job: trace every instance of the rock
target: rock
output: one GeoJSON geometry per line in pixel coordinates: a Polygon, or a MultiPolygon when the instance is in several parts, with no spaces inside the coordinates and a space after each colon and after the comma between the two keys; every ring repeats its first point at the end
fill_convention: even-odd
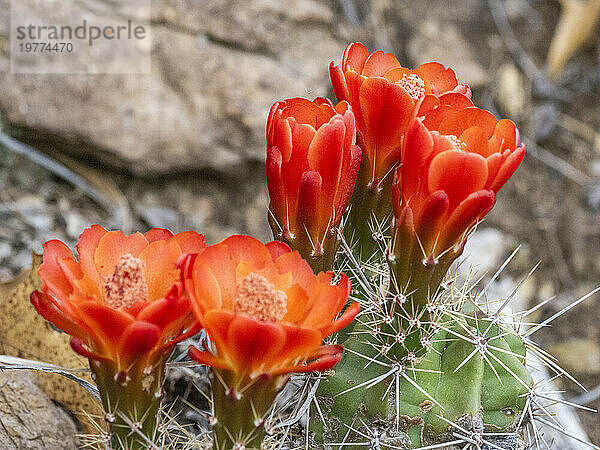
{"type": "Polygon", "coordinates": [[[488,74],[471,52],[469,43],[461,33],[457,27],[449,23],[440,23],[433,19],[427,19],[418,26],[417,31],[409,41],[407,51],[415,66],[431,61],[436,61],[454,69],[460,82],[469,84],[473,88],[481,87],[489,81],[488,74]]]}
{"type": "Polygon", "coordinates": [[[32,381],[29,373],[22,371],[1,371],[0,376],[0,449],[63,450],[77,449],[77,428],[67,413],[50,401],[37,385],[32,381]]]}
{"type": "Polygon", "coordinates": [[[164,207],[149,207],[145,208],[140,206],[135,209],[137,214],[139,214],[150,227],[166,228],[171,229],[175,229],[179,228],[180,218],[178,212],[172,208],[164,207]]]}
{"type": "Polygon", "coordinates": [[[8,242],[4,241],[0,241],[0,261],[4,259],[9,257],[11,253],[11,246],[8,242]]]}
{"type": "Polygon", "coordinates": [[[482,228],[474,232],[467,241],[461,260],[472,266],[474,270],[481,274],[487,273],[491,276],[502,264],[504,260],[516,246],[513,238],[494,228],[482,228]]]}
{"type": "Polygon", "coordinates": [[[587,201],[590,207],[594,209],[596,211],[600,210],[600,183],[592,186],[588,189],[587,194],[587,201]]]}
{"type": "MultiPolygon", "coordinates": [[[[310,0],[299,0],[288,3],[271,0],[233,1],[192,1],[158,0],[152,2],[152,67],[150,73],[140,75],[14,74],[9,71],[9,52],[0,52],[0,70],[5,74],[0,80],[0,108],[8,131],[35,144],[43,143],[54,151],[64,151],[81,157],[91,157],[111,166],[146,175],[204,168],[228,169],[245,161],[264,159],[264,131],[267,112],[274,101],[292,96],[314,97],[327,94],[329,87],[327,66],[330,60],[341,60],[345,42],[336,36],[336,17],[327,3],[310,0]]],[[[95,6],[96,17],[108,20],[116,14],[129,14],[112,3],[98,2],[95,6]]],[[[65,16],[80,18],[86,2],[73,2],[60,7],[65,16]]],[[[0,20],[0,35],[8,36],[8,16],[0,20]]],[[[9,0],[0,0],[0,8],[7,11],[9,0]]]]}

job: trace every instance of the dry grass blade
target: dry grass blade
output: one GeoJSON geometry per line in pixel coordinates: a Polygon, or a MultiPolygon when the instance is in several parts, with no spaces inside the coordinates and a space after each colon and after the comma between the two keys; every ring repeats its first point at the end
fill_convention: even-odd
{"type": "Polygon", "coordinates": [[[600,0],[561,0],[562,8],[561,14],[550,46],[547,58],[548,74],[552,79],[556,79],[562,71],[565,65],[573,54],[592,37],[594,31],[600,15],[600,0]]]}
{"type": "Polygon", "coordinates": [[[0,370],[31,370],[62,375],[63,376],[77,383],[95,397],[100,402],[100,397],[96,386],[88,381],[75,375],[73,370],[68,369],[47,363],[4,355],[0,355],[0,370]]]}

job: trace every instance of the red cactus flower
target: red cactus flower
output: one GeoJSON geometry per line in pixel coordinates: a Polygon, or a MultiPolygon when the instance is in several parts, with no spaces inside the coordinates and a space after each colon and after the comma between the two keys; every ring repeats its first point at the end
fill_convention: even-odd
{"type": "Polygon", "coordinates": [[[472,106],[470,89],[467,85],[459,84],[454,71],[434,62],[424,64],[413,70],[402,67],[393,54],[377,51],[371,54],[362,43],[352,43],[345,50],[341,67],[330,63],[330,76],[338,101],[346,100],[351,106],[355,115],[358,133],[357,142],[363,152],[362,162],[351,203],[351,208],[346,229],[346,239],[352,243],[363,259],[379,254],[379,245],[373,237],[382,234],[373,232],[385,230],[392,212],[391,189],[394,168],[399,164],[402,141],[409,125],[415,117],[419,117],[443,105],[450,105],[455,108],[472,106]]]}
{"type": "MultiPolygon", "coordinates": [[[[493,207],[497,193],[517,169],[525,154],[525,145],[519,143],[519,133],[513,122],[506,120],[497,120],[490,112],[473,107],[457,110],[447,106],[428,113],[423,119],[415,119],[409,127],[402,149],[402,163],[396,174],[396,180],[393,190],[395,215],[393,253],[393,259],[397,281],[403,286],[412,275],[412,286],[420,278],[416,275],[423,267],[438,274],[432,277],[439,284],[449,265],[462,252],[468,233],[493,207]]],[[[438,287],[430,284],[429,289],[438,287]]]]}
{"type": "MultiPolygon", "coordinates": [[[[31,303],[43,317],[72,336],[71,345],[76,352],[88,358],[99,388],[106,412],[114,415],[116,406],[133,421],[142,423],[142,430],[150,437],[154,431],[155,419],[164,372],[164,365],[175,344],[199,330],[187,299],[182,293],[182,286],[176,262],[183,254],[201,252],[206,247],[203,236],[191,231],[173,235],[170,231],[155,228],[143,235],[139,233],[127,236],[119,231],[108,231],[96,224],[83,232],[77,245],[79,260],[75,259],[70,249],[62,241],[52,240],[43,245],[43,262],[38,272],[42,282],[41,290],[31,293],[31,303]]],[[[111,425],[115,449],[127,444],[132,448],[147,448],[147,442],[134,442],[127,426],[117,417],[111,425]]]]}
{"type": "Polygon", "coordinates": [[[443,103],[461,107],[472,106],[470,90],[468,86],[459,84],[455,72],[451,69],[434,62],[424,64],[413,70],[402,67],[393,54],[379,51],[370,54],[367,48],[361,43],[351,43],[345,50],[341,67],[336,66],[334,62],[330,62],[330,75],[337,99],[345,100],[352,106],[356,119],[358,129],[362,134],[363,142],[360,143],[368,163],[370,183],[379,183],[386,175],[393,176],[389,173],[399,160],[402,138],[414,116],[422,116],[443,103]]]}
{"type": "Polygon", "coordinates": [[[213,412],[216,419],[214,448],[259,448],[264,432],[263,422],[276,395],[292,372],[324,371],[335,365],[341,358],[342,348],[337,345],[321,345],[323,339],[349,324],[360,311],[359,303],[352,304],[341,316],[337,317],[347,301],[350,291],[350,280],[343,274],[337,284],[332,284],[333,273],[315,273],[297,251],[293,251],[284,243],[275,240],[265,245],[250,236],[232,236],[220,243],[209,247],[199,256],[189,256],[182,264],[185,284],[195,314],[210,339],[206,351],[191,347],[188,354],[196,361],[213,367],[213,412]]]}
{"type": "Polygon", "coordinates": [[[267,179],[270,197],[270,210],[269,219],[275,237],[287,243],[302,254],[316,270],[330,269],[335,255],[337,238],[336,232],[353,190],[360,163],[361,151],[355,144],[355,126],[354,117],[347,102],[341,102],[335,106],[328,99],[318,98],[312,102],[303,98],[294,98],[275,103],[270,110],[267,125],[267,179]]]}

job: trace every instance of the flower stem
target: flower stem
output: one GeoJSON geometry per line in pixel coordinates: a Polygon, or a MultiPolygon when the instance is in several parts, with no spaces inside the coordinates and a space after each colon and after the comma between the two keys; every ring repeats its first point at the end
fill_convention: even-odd
{"type": "Polygon", "coordinates": [[[132,370],[119,372],[113,362],[105,362],[91,361],[90,366],[95,378],[106,414],[104,419],[108,422],[111,435],[111,448],[115,450],[122,449],[133,450],[150,448],[157,438],[157,416],[162,396],[165,362],[161,361],[153,366],[149,366],[145,368],[135,366],[132,370]]]}
{"type": "Polygon", "coordinates": [[[215,419],[213,449],[218,450],[229,450],[233,448],[259,449],[266,433],[264,423],[267,414],[277,394],[280,390],[281,380],[267,375],[251,380],[247,377],[240,379],[234,372],[218,369],[213,369],[213,377],[211,381],[213,398],[213,413],[215,419]]]}

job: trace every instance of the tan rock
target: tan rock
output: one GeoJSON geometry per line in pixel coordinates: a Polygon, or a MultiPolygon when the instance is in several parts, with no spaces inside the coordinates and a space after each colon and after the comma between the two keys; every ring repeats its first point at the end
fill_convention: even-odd
{"type": "MultiPolygon", "coordinates": [[[[293,96],[315,97],[327,94],[329,87],[327,65],[332,60],[341,58],[346,42],[336,37],[334,14],[327,4],[309,0],[282,2],[274,0],[232,1],[188,1],[158,0],[152,2],[152,68],[150,73],[136,75],[10,74],[8,52],[0,52],[0,69],[5,75],[0,78],[0,110],[9,132],[34,143],[43,143],[54,151],[68,152],[80,156],[90,156],[112,166],[127,168],[138,175],[206,168],[226,169],[249,160],[263,160],[265,119],[270,105],[276,100],[293,96]]],[[[95,3],[97,16],[109,18],[119,13],[134,14],[129,11],[117,11],[112,3],[95,3]]],[[[73,2],[60,8],[73,8],[71,15],[77,18],[86,2],[73,2]]],[[[8,37],[8,22],[0,19],[0,36],[8,37]]],[[[0,8],[7,11],[9,0],[0,0],[0,8]]]]}
{"type": "Polygon", "coordinates": [[[77,449],[76,427],[69,415],[59,407],[52,403],[41,390],[32,380],[30,374],[22,371],[1,371],[0,376],[0,448],[5,449],[54,450],[63,450],[77,449]]]}

